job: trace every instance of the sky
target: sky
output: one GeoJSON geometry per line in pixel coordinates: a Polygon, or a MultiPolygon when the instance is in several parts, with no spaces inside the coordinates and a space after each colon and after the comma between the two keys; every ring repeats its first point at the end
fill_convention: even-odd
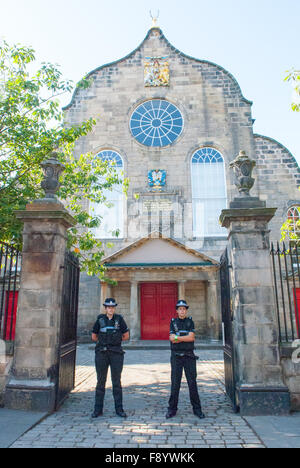
{"type": "MultiPolygon", "coordinates": [[[[273,138],[286,146],[300,163],[300,114],[291,111],[292,86],[284,80],[287,70],[300,68],[299,39],[300,0],[126,0],[12,0],[0,0],[0,38],[11,42],[34,47],[38,62],[51,62],[60,65],[64,77],[77,82],[87,73],[102,65],[122,58],[135,49],[143,40],[151,26],[150,9],[155,17],[159,11],[158,25],[171,44],[181,51],[193,57],[214,62],[229,71],[237,80],[245,97],[253,102],[252,115],[255,120],[254,132],[273,138]]],[[[61,105],[69,104],[72,95],[66,95],[61,105]]]]}

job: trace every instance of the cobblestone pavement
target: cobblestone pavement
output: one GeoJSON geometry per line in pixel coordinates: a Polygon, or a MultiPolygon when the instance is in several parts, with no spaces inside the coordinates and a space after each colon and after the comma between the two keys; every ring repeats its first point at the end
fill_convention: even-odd
{"type": "Polygon", "coordinates": [[[92,421],[90,416],[93,408],[96,379],[94,367],[94,352],[86,345],[79,345],[77,355],[77,365],[76,388],[58,411],[47,418],[16,441],[11,448],[39,448],[80,447],[95,448],[99,447],[112,448],[165,448],[265,448],[262,442],[243,418],[232,411],[230,403],[224,392],[223,355],[221,351],[196,351],[200,358],[197,364],[199,390],[206,419],[200,420],[193,415],[189,399],[187,382],[183,379],[177,416],[167,421],[165,417],[170,389],[170,350],[126,350],[122,382],[124,393],[124,408],[129,416],[125,421],[115,415],[112,395],[110,377],[108,380],[105,401],[104,416],[92,421]]]}

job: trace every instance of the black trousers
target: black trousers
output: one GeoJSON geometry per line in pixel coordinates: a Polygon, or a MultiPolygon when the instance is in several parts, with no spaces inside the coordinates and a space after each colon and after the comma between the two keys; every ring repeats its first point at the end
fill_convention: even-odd
{"type": "Polygon", "coordinates": [[[107,377],[108,369],[110,366],[111,372],[111,376],[115,406],[115,411],[123,411],[123,402],[121,382],[121,375],[123,368],[124,358],[124,354],[119,353],[110,351],[96,351],[95,360],[96,369],[97,375],[97,382],[95,400],[95,411],[102,411],[103,407],[105,392],[105,388],[107,377]]]}
{"type": "Polygon", "coordinates": [[[189,389],[190,399],[194,411],[195,410],[201,410],[201,404],[198,392],[197,383],[196,381],[197,377],[196,363],[196,359],[192,357],[186,356],[180,357],[173,354],[171,356],[171,395],[169,401],[169,410],[173,411],[177,411],[178,405],[179,394],[181,383],[182,378],[183,370],[184,369],[189,389]]]}

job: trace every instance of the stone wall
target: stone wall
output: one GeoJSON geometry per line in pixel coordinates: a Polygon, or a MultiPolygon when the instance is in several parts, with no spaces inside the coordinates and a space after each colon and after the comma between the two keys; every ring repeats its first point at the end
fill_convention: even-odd
{"type": "Polygon", "coordinates": [[[119,282],[118,286],[112,288],[112,296],[116,298],[118,304],[117,313],[121,314],[124,318],[129,328],[130,328],[130,317],[130,287],[131,287],[129,282],[119,282]]]}
{"type": "Polygon", "coordinates": [[[206,282],[200,282],[194,281],[192,282],[187,282],[186,285],[185,292],[186,300],[190,307],[188,311],[188,315],[191,315],[195,324],[195,329],[197,337],[202,338],[206,337],[207,333],[207,324],[206,301],[206,282]]]}

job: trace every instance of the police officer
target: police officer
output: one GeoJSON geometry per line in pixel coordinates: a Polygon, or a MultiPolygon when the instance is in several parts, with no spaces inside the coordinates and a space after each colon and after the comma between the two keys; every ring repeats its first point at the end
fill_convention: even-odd
{"type": "Polygon", "coordinates": [[[202,420],[205,416],[202,410],[196,382],[197,377],[196,364],[197,358],[194,353],[194,346],[195,336],[194,323],[191,317],[187,317],[188,306],[185,300],[179,300],[176,305],[176,309],[178,314],[178,318],[172,319],[170,325],[171,359],[171,393],[168,410],[166,416],[167,419],[175,416],[177,412],[179,393],[183,370],[184,369],[189,388],[190,398],[194,414],[202,420]]]}
{"type": "Polygon", "coordinates": [[[97,374],[97,382],[94,411],[91,418],[97,418],[103,414],[103,407],[105,392],[105,386],[109,366],[111,369],[111,375],[116,414],[121,417],[126,418],[126,414],[123,408],[123,403],[121,381],[121,376],[124,360],[124,352],[121,345],[122,341],[129,340],[129,330],[122,316],[115,313],[117,304],[114,298],[107,298],[103,305],[105,308],[105,314],[100,314],[93,328],[92,335],[92,341],[97,342],[96,347],[95,363],[97,374]]]}

